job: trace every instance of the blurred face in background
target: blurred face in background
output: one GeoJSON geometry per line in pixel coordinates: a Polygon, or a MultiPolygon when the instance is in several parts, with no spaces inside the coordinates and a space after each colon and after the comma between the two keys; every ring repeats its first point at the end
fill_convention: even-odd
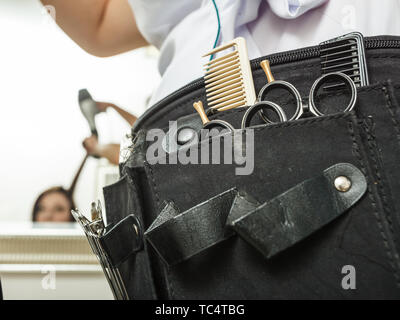
{"type": "Polygon", "coordinates": [[[67,196],[67,195],[61,192],[54,191],[45,194],[41,196],[36,206],[33,220],[37,222],[72,222],[70,210],[72,209],[71,204],[71,200],[67,196]]]}

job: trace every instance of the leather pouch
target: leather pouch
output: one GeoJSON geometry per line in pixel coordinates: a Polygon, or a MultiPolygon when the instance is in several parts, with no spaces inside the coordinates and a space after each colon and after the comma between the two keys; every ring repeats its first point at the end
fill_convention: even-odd
{"type": "MultiPolygon", "coordinates": [[[[176,164],[164,164],[146,165],[146,179],[151,192],[144,197],[144,202],[153,203],[152,212],[147,214],[157,216],[162,209],[164,201],[172,201],[181,213],[231,188],[237,188],[249,194],[260,204],[276,197],[337,163],[349,163],[360,169],[366,178],[368,189],[365,195],[348,211],[308,237],[272,258],[267,260],[253,247],[240,237],[231,237],[181,263],[170,266],[160,263],[168,289],[164,292],[166,298],[179,299],[222,299],[319,298],[399,298],[398,223],[398,213],[393,195],[400,191],[394,183],[397,179],[395,159],[400,159],[397,155],[400,149],[397,137],[392,135],[396,130],[398,111],[392,86],[388,83],[360,89],[356,113],[338,114],[254,128],[254,169],[250,175],[235,175],[236,165],[176,164]],[[350,264],[357,271],[357,290],[345,290],[342,286],[342,269],[350,264]],[[380,147],[390,138],[390,147],[380,147]],[[390,185],[385,181],[395,181],[390,185]]],[[[160,259],[157,253],[153,252],[155,259],[160,259]]]]}
{"type": "MultiPolygon", "coordinates": [[[[141,195],[138,191],[137,186],[131,176],[125,175],[117,182],[103,189],[106,206],[107,221],[110,226],[116,225],[130,215],[133,215],[141,223],[135,227],[143,226],[142,205],[141,195]]],[[[147,248],[147,244],[143,242],[143,249],[136,253],[126,257],[124,261],[120,264],[119,269],[128,294],[130,299],[156,299],[153,277],[151,271],[147,248]]],[[[128,242],[131,238],[131,233],[127,236],[119,235],[120,241],[117,239],[105,239],[106,247],[111,254],[119,253],[118,256],[129,255],[130,244],[124,244],[123,240],[128,242]]],[[[143,234],[143,230],[137,230],[139,234],[143,234]]]]}

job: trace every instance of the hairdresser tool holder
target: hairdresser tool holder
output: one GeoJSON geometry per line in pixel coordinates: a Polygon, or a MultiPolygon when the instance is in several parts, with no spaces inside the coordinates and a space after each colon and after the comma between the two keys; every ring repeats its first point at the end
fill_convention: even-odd
{"type": "Polygon", "coordinates": [[[260,61],[269,60],[275,77],[294,85],[304,99],[317,78],[332,72],[341,72],[350,77],[357,87],[356,105],[348,109],[348,89],[343,95],[342,87],[324,89],[332,83],[323,83],[315,105],[323,115],[290,120],[294,114],[285,108],[295,100],[287,93],[275,92],[273,102],[269,94],[262,100],[272,102],[281,108],[289,121],[280,121],[278,109],[266,109],[267,118],[275,123],[266,123],[256,112],[247,116],[248,122],[241,131],[244,114],[257,102],[253,101],[228,109],[211,110],[204,78],[192,82],[152,107],[135,123],[132,133],[135,137],[130,158],[121,164],[121,180],[104,189],[108,222],[117,223],[134,212],[145,230],[142,250],[129,257],[119,268],[130,297],[145,299],[400,299],[400,197],[400,174],[399,170],[400,146],[398,139],[400,116],[400,37],[384,36],[363,39],[370,85],[358,87],[354,77],[341,66],[339,70],[321,69],[321,59],[327,59],[317,46],[261,57],[250,62],[255,92],[259,92],[267,82],[260,61]],[[193,103],[199,101],[204,104],[208,121],[223,120],[235,128],[234,134],[223,134],[207,139],[191,140],[190,134],[181,136],[183,143],[163,154],[159,161],[151,162],[145,154],[156,145],[145,139],[151,128],[168,131],[169,121],[178,121],[176,132],[188,127],[197,132],[203,128],[204,123],[198,113],[193,112],[193,103]],[[224,155],[225,138],[246,137],[253,133],[254,150],[234,146],[248,154],[244,162],[211,162],[203,162],[177,161],[181,147],[200,151],[214,146],[224,155]],[[356,290],[345,289],[342,285],[347,275],[343,272],[349,266],[355,270],[356,290]],[[325,110],[325,100],[338,107],[338,113],[329,106],[329,114],[325,110]]]}
{"type": "MultiPolygon", "coordinates": [[[[372,123],[364,121],[364,116],[386,108],[385,95],[378,86],[372,90],[358,92],[358,107],[348,112],[251,127],[254,134],[254,153],[249,153],[245,164],[223,163],[171,163],[176,154],[170,153],[158,163],[145,163],[146,183],[146,215],[152,216],[144,234],[156,256],[168,271],[169,297],[173,299],[264,298],[312,298],[317,289],[320,298],[347,297],[396,297],[400,295],[392,272],[383,271],[380,266],[365,261],[362,257],[369,256],[390,268],[390,259],[385,254],[385,246],[382,236],[399,241],[400,233],[387,229],[381,230],[376,216],[389,226],[382,200],[389,195],[381,181],[386,177],[397,184],[398,171],[393,166],[389,176],[384,166],[391,163],[393,151],[400,157],[400,148],[396,141],[384,137],[397,129],[389,125],[390,111],[384,112],[372,123]],[[342,292],[337,274],[344,265],[352,265],[363,272],[357,273],[357,283],[362,283],[365,290],[342,292]],[[235,200],[236,195],[232,189],[239,190],[240,198],[235,200]],[[374,127],[379,136],[374,138],[371,131],[374,127]],[[339,293],[332,291],[331,287],[338,287],[339,293]],[[315,277],[322,278],[323,282],[315,282],[315,277]],[[248,167],[244,174],[237,171],[248,167]],[[380,140],[379,146],[375,145],[375,138],[380,140]],[[233,288],[226,292],[226,286],[233,288]],[[192,278],[196,269],[196,279],[192,278]]],[[[220,154],[224,154],[226,134],[200,141],[193,148],[201,152],[204,147],[212,148],[214,140],[220,140],[220,154]]],[[[236,109],[217,114],[237,127],[247,109],[236,109]]],[[[395,198],[389,197],[386,204],[391,206],[395,198]]],[[[399,224],[392,221],[392,226],[398,230],[399,224]]],[[[134,169],[138,176],[141,169],[134,169]]]]}

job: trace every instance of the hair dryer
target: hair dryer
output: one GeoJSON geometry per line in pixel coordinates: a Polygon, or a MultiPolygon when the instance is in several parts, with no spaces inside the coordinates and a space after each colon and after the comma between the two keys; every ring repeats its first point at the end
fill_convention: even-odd
{"type": "Polygon", "coordinates": [[[79,92],[78,101],[79,99],[79,105],[82,113],[86,119],[89,125],[91,133],[96,136],[98,136],[95,120],[95,116],[100,112],[97,107],[95,102],[90,94],[87,89],[81,89],[79,92]]]}

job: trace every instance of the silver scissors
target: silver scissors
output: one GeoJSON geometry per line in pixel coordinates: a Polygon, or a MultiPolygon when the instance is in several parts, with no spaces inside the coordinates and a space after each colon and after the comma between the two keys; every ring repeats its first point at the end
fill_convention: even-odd
{"type": "MultiPolygon", "coordinates": [[[[350,101],[343,112],[348,112],[354,109],[357,99],[357,91],[356,86],[352,79],[344,73],[336,72],[325,74],[318,78],[313,84],[310,90],[308,104],[304,104],[301,95],[294,85],[286,81],[279,80],[275,80],[272,74],[268,60],[263,60],[260,64],[267,76],[268,82],[259,92],[256,103],[247,109],[242,119],[241,130],[250,127],[251,120],[256,113],[259,113],[262,119],[268,124],[277,123],[267,117],[265,110],[272,110],[279,118],[279,122],[291,121],[300,119],[304,114],[309,113],[313,116],[318,117],[326,115],[316,106],[316,95],[323,84],[330,80],[338,80],[346,85],[350,89],[351,95],[350,101]],[[289,119],[285,111],[277,104],[271,101],[265,100],[265,97],[272,88],[282,88],[287,90],[294,96],[296,103],[296,109],[293,115],[289,119]]],[[[203,129],[210,129],[216,127],[222,127],[232,132],[236,129],[227,121],[216,119],[210,121],[207,116],[207,112],[205,112],[201,100],[192,104],[199,114],[203,123],[203,129]]]]}
{"type": "MultiPolygon", "coordinates": [[[[290,121],[300,119],[304,114],[308,112],[317,117],[326,115],[316,106],[316,95],[323,84],[330,80],[334,80],[342,82],[350,89],[351,95],[350,100],[343,112],[348,112],[354,109],[357,99],[357,91],[356,86],[352,79],[344,73],[336,72],[325,74],[318,78],[313,84],[310,90],[308,104],[304,104],[301,95],[294,85],[286,81],[279,80],[275,80],[272,74],[268,60],[263,60],[260,64],[267,76],[268,82],[260,91],[257,99],[258,103],[248,109],[243,117],[242,128],[243,129],[249,126],[249,120],[246,119],[256,113],[251,109],[256,108],[257,104],[264,102],[270,102],[265,100],[265,96],[274,88],[283,88],[290,92],[294,97],[296,101],[296,109],[293,115],[287,120],[290,121]]],[[[264,121],[269,124],[275,123],[269,119],[263,110],[259,110],[259,113],[264,121]]],[[[274,108],[282,122],[280,113],[284,113],[286,120],[287,118],[286,113],[280,108],[279,112],[274,108]]]]}
{"type": "MultiPolygon", "coordinates": [[[[281,107],[275,103],[270,101],[260,101],[248,108],[243,117],[242,122],[242,129],[249,127],[252,117],[257,113],[261,111],[267,110],[271,110],[277,114],[280,122],[284,122],[288,120],[285,113],[281,107]]],[[[203,125],[203,129],[211,129],[217,127],[222,127],[232,132],[236,129],[228,122],[220,119],[209,120],[206,112],[201,101],[193,103],[194,108],[199,114],[201,118],[203,125]]]]}
{"type": "Polygon", "coordinates": [[[115,299],[118,300],[128,300],[129,298],[127,291],[118,268],[113,266],[109,258],[107,253],[104,249],[99,238],[105,231],[105,227],[101,210],[101,205],[99,201],[98,205],[92,203],[92,217],[93,221],[91,221],[84,216],[79,210],[71,210],[72,215],[82,228],[86,236],[90,246],[93,252],[96,256],[101,266],[115,299]]]}

